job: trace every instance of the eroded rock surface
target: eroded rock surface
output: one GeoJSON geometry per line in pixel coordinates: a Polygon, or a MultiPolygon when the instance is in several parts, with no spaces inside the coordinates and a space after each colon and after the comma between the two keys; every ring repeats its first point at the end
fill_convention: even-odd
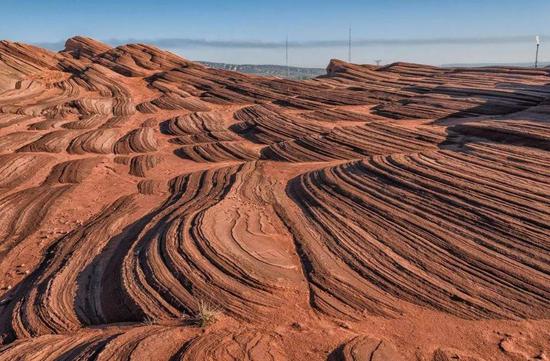
{"type": "Polygon", "coordinates": [[[114,48],[89,38],[74,37],[57,53],[24,44],[0,41],[0,360],[381,360],[545,360],[550,349],[550,70],[500,67],[468,69],[435,67],[404,63],[378,67],[331,61],[325,76],[303,81],[261,77],[212,69],[149,45],[131,44],[114,48]],[[197,319],[207,306],[215,316],[213,324],[201,329],[197,319]]]}

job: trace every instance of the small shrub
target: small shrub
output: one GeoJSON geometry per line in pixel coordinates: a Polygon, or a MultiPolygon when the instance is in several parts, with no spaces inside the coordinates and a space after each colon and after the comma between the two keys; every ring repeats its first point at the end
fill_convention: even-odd
{"type": "Polygon", "coordinates": [[[146,316],[142,323],[145,326],[151,326],[156,324],[156,322],[152,317],[146,316]]]}
{"type": "Polygon", "coordinates": [[[213,324],[218,320],[220,312],[218,308],[211,304],[205,301],[199,301],[198,309],[195,315],[194,320],[197,325],[202,328],[207,327],[213,324]]]}

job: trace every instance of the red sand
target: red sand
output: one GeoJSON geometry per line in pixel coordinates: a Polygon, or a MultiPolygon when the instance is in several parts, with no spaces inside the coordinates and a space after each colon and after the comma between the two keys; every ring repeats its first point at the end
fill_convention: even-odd
{"type": "Polygon", "coordinates": [[[24,44],[0,41],[0,360],[434,360],[546,360],[550,349],[550,69],[501,68],[445,69],[402,62],[379,68],[331,61],[326,76],[306,81],[265,78],[207,68],[156,48],[134,44],[112,48],[89,38],[69,38],[64,51],[55,53],[24,44]],[[196,325],[200,305],[215,309],[216,322],[205,327],[196,325]]]}

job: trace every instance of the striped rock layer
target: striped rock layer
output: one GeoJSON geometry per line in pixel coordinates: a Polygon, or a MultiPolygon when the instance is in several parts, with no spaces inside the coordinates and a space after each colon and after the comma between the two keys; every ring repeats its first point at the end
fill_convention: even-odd
{"type": "Polygon", "coordinates": [[[550,351],[550,69],[494,67],[478,68],[442,68],[403,62],[379,67],[331,61],[325,76],[299,81],[249,75],[209,68],[152,46],[134,43],[114,48],[89,38],[73,37],[56,53],[29,45],[0,40],[0,360],[545,360],[550,351]],[[205,326],[205,312],[214,315],[215,322],[205,326]]]}

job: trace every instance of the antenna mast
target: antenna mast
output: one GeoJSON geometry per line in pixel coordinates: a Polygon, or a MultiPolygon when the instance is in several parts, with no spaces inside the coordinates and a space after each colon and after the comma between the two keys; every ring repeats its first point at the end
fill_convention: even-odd
{"type": "Polygon", "coordinates": [[[348,62],[351,63],[351,52],[352,36],[352,32],[351,25],[349,26],[348,41],[348,62]]]}
{"type": "Polygon", "coordinates": [[[288,79],[289,77],[289,69],[288,52],[288,35],[286,36],[285,45],[285,57],[286,71],[286,75],[288,79]]]}
{"type": "Polygon", "coordinates": [[[536,43],[536,49],[535,66],[533,67],[537,68],[538,66],[538,55],[539,53],[540,39],[538,35],[535,37],[536,43]]]}

